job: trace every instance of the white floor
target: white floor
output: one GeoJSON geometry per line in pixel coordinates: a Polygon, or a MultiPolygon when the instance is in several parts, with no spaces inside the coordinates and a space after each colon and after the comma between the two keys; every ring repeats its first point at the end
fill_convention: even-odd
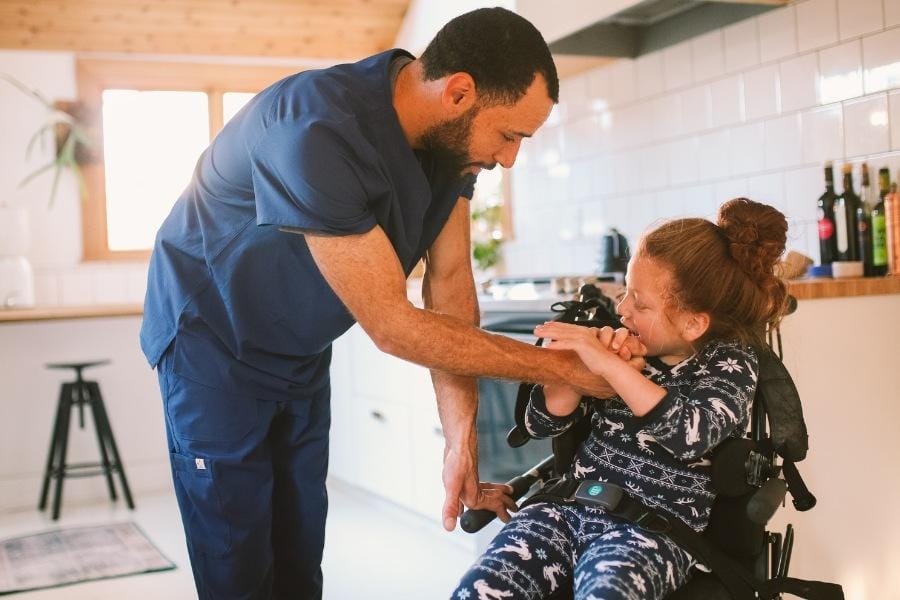
{"type": "MultiPolygon", "coordinates": [[[[430,599],[448,598],[456,582],[474,558],[474,552],[458,540],[459,536],[446,534],[425,519],[381,501],[367,498],[354,488],[333,481],[330,485],[330,504],[324,563],[325,600],[342,600],[363,598],[374,600],[403,598],[430,599]]],[[[178,565],[176,570],[94,582],[86,582],[60,588],[20,593],[9,596],[26,600],[107,600],[125,598],[132,600],[150,599],[187,600],[196,598],[174,494],[136,497],[137,509],[133,512],[108,502],[86,505],[64,505],[60,521],[54,524],[45,514],[34,511],[0,514],[0,539],[60,527],[85,525],[128,520],[135,521],[164,554],[178,565]]]]}

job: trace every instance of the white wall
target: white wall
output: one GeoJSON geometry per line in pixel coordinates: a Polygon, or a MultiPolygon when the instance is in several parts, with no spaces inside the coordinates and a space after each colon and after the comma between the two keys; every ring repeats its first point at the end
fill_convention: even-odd
{"type": "Polygon", "coordinates": [[[546,125],[524,147],[512,175],[515,240],[504,246],[508,274],[593,272],[601,235],[608,226],[619,226],[634,244],[641,231],[660,217],[713,216],[717,205],[740,194],[775,205],[790,217],[789,246],[817,259],[816,200],[823,190],[822,164],[826,159],[857,164],[868,158],[871,168],[889,165],[896,180],[900,163],[900,52],[900,1],[888,0],[808,0],[755,17],[634,60],[623,60],[561,81],[561,101],[546,125]]]}
{"type": "MultiPolygon", "coordinates": [[[[151,371],[138,347],[139,317],[112,318],[26,323],[0,323],[0,506],[0,510],[30,509],[36,507],[61,382],[73,380],[73,372],[48,370],[43,365],[50,362],[72,362],[111,358],[112,364],[84,371],[86,378],[98,381],[137,505],[145,492],[169,489],[171,485],[161,400],[155,372],[151,371]]],[[[72,413],[68,462],[96,462],[99,458],[95,434],[86,409],[86,430],[77,429],[77,412],[72,413]]],[[[66,504],[107,497],[106,484],[102,477],[65,480],[63,492],[63,516],[66,504]]]]}
{"type": "Polygon", "coordinates": [[[896,295],[800,301],[798,312],[783,323],[785,362],[795,381],[802,398],[810,437],[809,457],[797,466],[819,504],[809,512],[797,513],[790,503],[775,516],[769,529],[783,531],[786,523],[794,523],[797,537],[790,569],[792,576],[836,581],[843,585],[847,600],[900,599],[900,519],[893,510],[894,499],[900,496],[900,476],[896,464],[900,451],[897,424],[900,420],[900,386],[895,375],[900,348],[900,298],[896,295]]]}
{"type": "Polygon", "coordinates": [[[412,0],[408,8],[394,42],[395,47],[403,48],[418,56],[444,24],[458,16],[476,9],[486,7],[501,6],[510,10],[515,10],[516,0],[498,0],[494,1],[476,0],[457,0],[451,3],[433,0],[412,0]]]}
{"type": "MultiPolygon", "coordinates": [[[[75,305],[142,302],[146,283],[146,261],[81,263],[82,249],[81,209],[77,182],[71,173],[64,172],[53,206],[49,205],[52,174],[44,174],[23,187],[18,186],[24,177],[52,160],[54,143],[48,135],[45,144],[36,146],[30,159],[26,160],[26,149],[30,139],[43,124],[47,114],[41,104],[21,93],[4,81],[0,82],[0,202],[28,208],[30,218],[31,245],[28,255],[35,272],[36,299],[37,305],[75,305]]],[[[9,74],[52,101],[76,99],[74,55],[70,53],[50,52],[0,51],[0,73],[9,74]]]]}

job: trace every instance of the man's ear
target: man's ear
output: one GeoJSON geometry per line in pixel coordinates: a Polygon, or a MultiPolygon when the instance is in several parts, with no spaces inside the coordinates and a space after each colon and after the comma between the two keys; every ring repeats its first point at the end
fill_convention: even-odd
{"type": "Polygon", "coordinates": [[[476,86],[473,78],[468,73],[462,72],[457,72],[447,77],[445,83],[442,95],[442,102],[446,108],[455,113],[462,113],[467,111],[476,103],[476,86]]]}
{"type": "Polygon", "coordinates": [[[689,313],[685,318],[681,335],[684,340],[688,342],[693,342],[700,338],[708,331],[710,324],[710,316],[706,313],[689,313]]]}

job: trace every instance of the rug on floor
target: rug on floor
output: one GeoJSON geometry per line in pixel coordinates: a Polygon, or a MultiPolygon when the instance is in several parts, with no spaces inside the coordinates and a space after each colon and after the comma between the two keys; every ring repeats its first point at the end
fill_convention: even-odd
{"type": "Polygon", "coordinates": [[[174,569],[175,565],[160,552],[134,522],[51,530],[0,541],[0,595],[29,590],[67,585],[80,582],[174,569]]]}

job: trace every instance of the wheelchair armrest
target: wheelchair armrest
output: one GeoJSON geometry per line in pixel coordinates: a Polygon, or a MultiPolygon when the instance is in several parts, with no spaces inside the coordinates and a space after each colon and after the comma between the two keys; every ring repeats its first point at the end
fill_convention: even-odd
{"type": "MultiPolygon", "coordinates": [[[[525,496],[534,484],[540,481],[549,479],[553,472],[554,458],[552,454],[543,460],[528,471],[517,476],[505,483],[513,488],[512,499],[516,501],[525,496]]],[[[469,533],[474,533],[480,530],[497,516],[490,510],[476,509],[467,509],[460,519],[460,525],[463,530],[469,533]]]]}

